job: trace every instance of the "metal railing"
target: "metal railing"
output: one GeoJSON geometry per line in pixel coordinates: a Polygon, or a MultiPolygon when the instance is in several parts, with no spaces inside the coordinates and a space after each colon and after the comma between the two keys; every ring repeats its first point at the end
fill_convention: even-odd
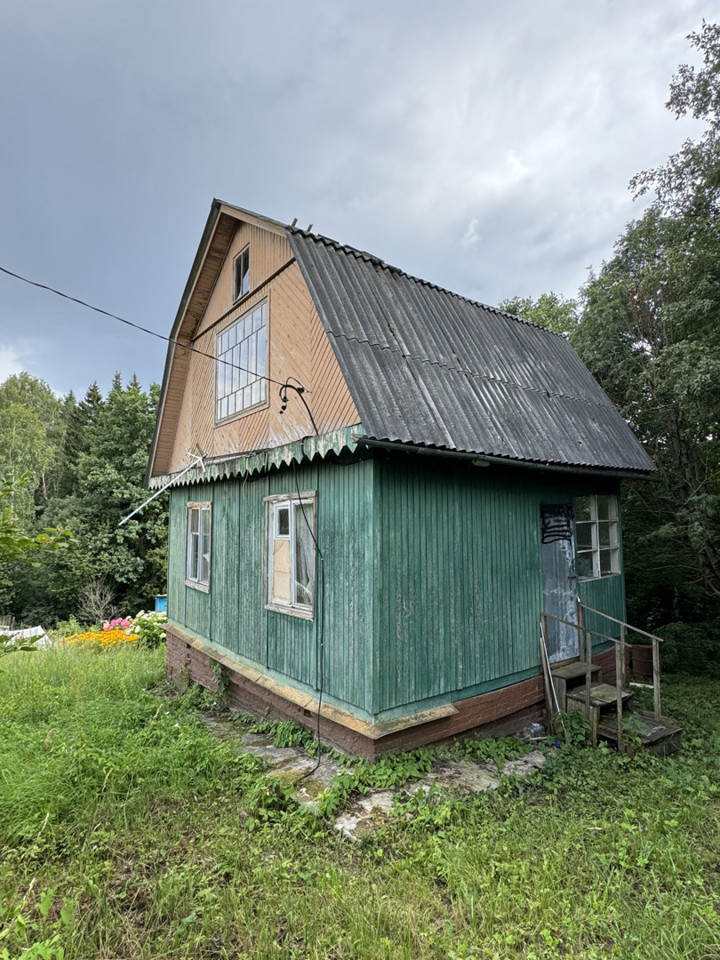
{"type": "MultiPolygon", "coordinates": [[[[578,622],[574,623],[544,612],[541,616],[542,642],[544,649],[544,668],[546,659],[550,687],[554,690],[547,651],[547,619],[575,628],[578,632],[579,659],[586,663],[585,699],[586,715],[590,718],[592,667],[592,637],[596,637],[612,642],[615,647],[616,698],[618,750],[624,753],[624,739],[622,726],[623,708],[623,691],[627,686],[626,652],[628,631],[647,637],[652,642],[653,712],[655,720],[661,721],[660,662],[659,646],[663,639],[617,618],[578,602],[578,622]],[[620,638],[610,636],[587,626],[585,620],[585,612],[602,617],[620,626],[620,638]]],[[[594,747],[596,738],[592,737],[594,747]]]]}

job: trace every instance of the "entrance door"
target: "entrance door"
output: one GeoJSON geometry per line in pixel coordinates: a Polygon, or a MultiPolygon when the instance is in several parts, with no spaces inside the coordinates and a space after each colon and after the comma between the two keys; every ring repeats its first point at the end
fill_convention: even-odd
{"type": "Polygon", "coordinates": [[[556,617],[571,623],[577,623],[577,581],[575,571],[575,549],[573,533],[573,508],[571,503],[541,504],[541,532],[544,612],[550,615],[547,620],[547,641],[549,658],[551,663],[579,656],[579,631],[551,618],[556,617]]]}

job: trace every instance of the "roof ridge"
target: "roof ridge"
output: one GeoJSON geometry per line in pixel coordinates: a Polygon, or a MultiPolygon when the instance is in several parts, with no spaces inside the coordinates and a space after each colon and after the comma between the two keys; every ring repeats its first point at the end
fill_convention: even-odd
{"type": "Polygon", "coordinates": [[[286,225],[286,229],[290,232],[333,248],[338,251],[375,264],[386,270],[404,277],[423,286],[488,311],[495,314],[535,328],[565,340],[564,336],[535,322],[511,313],[500,308],[466,296],[408,272],[383,260],[378,256],[318,233],[312,233],[292,225],[286,225]]]}

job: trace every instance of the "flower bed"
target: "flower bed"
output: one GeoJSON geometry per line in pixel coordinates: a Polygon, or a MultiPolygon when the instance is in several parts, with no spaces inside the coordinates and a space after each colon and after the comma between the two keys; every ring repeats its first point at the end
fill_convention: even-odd
{"type": "Polygon", "coordinates": [[[71,635],[65,638],[62,642],[66,644],[83,643],[92,643],[102,647],[111,646],[123,643],[136,643],[139,638],[138,634],[129,633],[122,629],[104,629],[100,631],[87,631],[83,633],[71,635]]]}

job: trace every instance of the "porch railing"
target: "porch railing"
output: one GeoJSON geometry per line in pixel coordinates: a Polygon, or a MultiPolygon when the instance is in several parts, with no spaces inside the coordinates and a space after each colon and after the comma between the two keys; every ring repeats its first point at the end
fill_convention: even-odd
{"type": "MultiPolygon", "coordinates": [[[[659,646],[663,639],[617,618],[578,602],[578,622],[574,623],[544,612],[541,616],[544,667],[547,660],[547,671],[550,675],[550,666],[547,651],[547,623],[548,619],[576,629],[578,634],[579,659],[586,663],[585,699],[586,705],[586,716],[590,716],[592,665],[592,636],[613,642],[615,649],[617,726],[618,750],[624,752],[624,740],[622,727],[623,705],[623,691],[627,686],[626,663],[627,632],[632,632],[648,638],[652,643],[652,660],[654,717],[657,721],[661,721],[660,660],[659,646]],[[620,638],[610,636],[586,626],[585,612],[599,616],[620,626],[620,638]]],[[[552,675],[548,680],[553,690],[552,675]]]]}

